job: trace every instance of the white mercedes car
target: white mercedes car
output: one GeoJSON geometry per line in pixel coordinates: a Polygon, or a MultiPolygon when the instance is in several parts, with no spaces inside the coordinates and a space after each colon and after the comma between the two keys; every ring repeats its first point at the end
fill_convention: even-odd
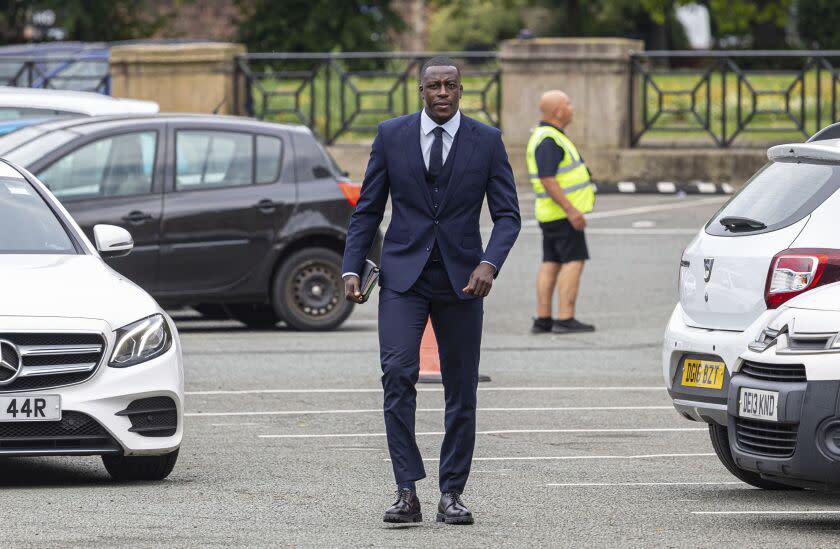
{"type": "MultiPolygon", "coordinates": [[[[783,304],[821,286],[840,281],[840,238],[838,230],[840,207],[840,123],[824,129],[805,143],[781,145],[768,149],[769,163],[751,178],[741,191],[721,208],[685,249],[680,259],[679,300],[665,329],[662,357],[664,379],[675,408],[687,418],[708,423],[713,446],[724,465],[751,471],[774,458],[773,449],[764,447],[774,438],[790,436],[752,416],[731,414],[741,399],[763,411],[771,404],[762,392],[739,392],[739,387],[762,390],[763,369],[745,367],[741,356],[764,330],[783,304]],[[766,439],[748,447],[743,441],[737,445],[742,456],[733,461],[728,442],[736,443],[734,430],[755,420],[766,439]],[[744,452],[756,458],[752,461],[743,459],[744,452]]],[[[755,473],[753,484],[776,487],[755,473]]]]}
{"type": "Polygon", "coordinates": [[[147,293],[108,267],[101,258],[129,253],[134,244],[128,231],[108,224],[94,227],[95,247],[50,192],[32,174],[5,161],[0,161],[0,456],[101,455],[108,473],[117,480],[156,480],[165,478],[175,466],[183,430],[183,369],[180,342],[173,322],[147,293]]]}

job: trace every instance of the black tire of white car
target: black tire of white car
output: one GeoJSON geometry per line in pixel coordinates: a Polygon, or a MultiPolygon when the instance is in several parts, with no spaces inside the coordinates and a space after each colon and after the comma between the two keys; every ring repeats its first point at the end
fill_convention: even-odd
{"type": "Polygon", "coordinates": [[[762,478],[759,474],[754,472],[745,470],[737,466],[732,456],[729,444],[728,433],[728,428],[717,424],[709,424],[709,434],[714,449],[719,459],[729,472],[742,481],[755,487],[767,490],[800,490],[801,488],[782,484],[762,478]]]}
{"type": "Polygon", "coordinates": [[[345,299],[343,282],[340,269],[342,259],[341,255],[332,250],[324,248],[308,248],[295,252],[285,259],[275,275],[272,291],[272,298],[275,311],[291,328],[303,331],[328,331],[337,328],[348,318],[352,311],[353,304],[345,299]]]}
{"type": "Polygon", "coordinates": [[[179,449],[172,452],[157,456],[124,456],[102,455],[102,462],[113,480],[118,481],[157,481],[165,479],[172,471],[177,461],[179,449]]]}

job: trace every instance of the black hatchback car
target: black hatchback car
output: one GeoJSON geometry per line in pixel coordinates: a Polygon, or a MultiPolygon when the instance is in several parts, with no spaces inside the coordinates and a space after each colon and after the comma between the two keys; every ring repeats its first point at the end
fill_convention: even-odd
{"type": "MultiPolygon", "coordinates": [[[[90,237],[96,223],[119,225],[130,231],[136,244],[130,256],[108,260],[112,267],[147,290],[164,306],[191,306],[209,316],[227,314],[252,327],[269,327],[281,320],[300,330],[328,330],[338,327],[350,314],[353,306],[344,299],[340,265],[349,217],[358,199],[360,185],[348,181],[307,127],[275,124],[234,117],[177,114],[141,116],[101,117],[53,121],[26,127],[0,138],[0,155],[28,169],[49,187],[90,237]]],[[[374,256],[381,245],[381,235],[374,247],[374,256]]]]}

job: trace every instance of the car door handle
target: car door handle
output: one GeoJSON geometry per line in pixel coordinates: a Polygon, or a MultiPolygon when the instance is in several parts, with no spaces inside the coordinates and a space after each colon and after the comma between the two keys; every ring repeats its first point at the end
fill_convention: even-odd
{"type": "Polygon", "coordinates": [[[268,214],[272,213],[277,209],[273,201],[269,199],[263,199],[258,202],[255,207],[262,212],[268,214]]]}
{"type": "Polygon", "coordinates": [[[121,218],[124,221],[136,225],[144,223],[153,219],[152,215],[144,212],[135,210],[131,212],[127,215],[121,218]]]}

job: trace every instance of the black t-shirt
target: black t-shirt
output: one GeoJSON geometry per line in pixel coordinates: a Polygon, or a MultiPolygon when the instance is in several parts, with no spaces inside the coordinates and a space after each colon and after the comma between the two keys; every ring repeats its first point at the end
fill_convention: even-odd
{"type": "MultiPolygon", "coordinates": [[[[552,177],[556,175],[560,163],[564,159],[565,153],[564,149],[558,145],[554,139],[550,137],[545,137],[535,149],[535,156],[537,164],[538,173],[538,177],[552,177]]],[[[558,128],[547,122],[542,121],[539,126],[551,126],[562,132],[562,129],[558,128]]]]}

